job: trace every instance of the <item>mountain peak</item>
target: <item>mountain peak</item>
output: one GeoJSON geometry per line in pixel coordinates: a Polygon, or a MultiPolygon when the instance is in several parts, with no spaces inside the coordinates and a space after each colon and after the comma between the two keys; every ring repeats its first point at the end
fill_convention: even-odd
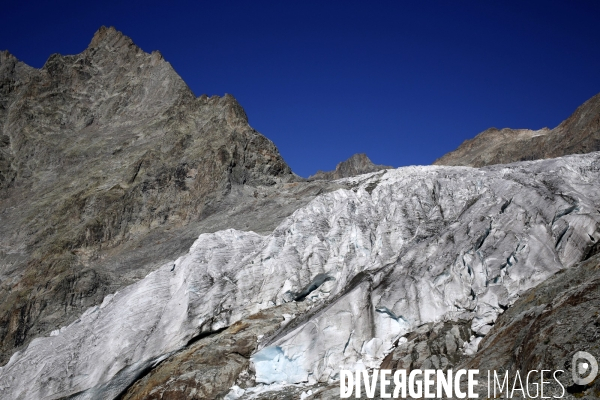
{"type": "Polygon", "coordinates": [[[101,26],[95,33],[88,47],[89,48],[97,48],[102,46],[115,47],[115,48],[127,46],[135,46],[132,40],[121,32],[112,27],[101,26]]]}
{"type": "Polygon", "coordinates": [[[0,63],[4,62],[5,60],[9,60],[16,59],[8,50],[2,50],[4,51],[0,51],[0,63]]]}
{"type": "Polygon", "coordinates": [[[1,68],[10,64],[12,66],[18,65],[23,66],[28,69],[34,69],[21,61],[14,55],[7,50],[2,50],[4,51],[0,51],[0,68],[1,68]]]}
{"type": "Polygon", "coordinates": [[[391,169],[391,166],[377,165],[372,162],[365,153],[356,153],[346,160],[338,163],[334,171],[316,171],[318,172],[307,179],[312,180],[332,180],[364,174],[377,171],[383,169],[391,169]]]}

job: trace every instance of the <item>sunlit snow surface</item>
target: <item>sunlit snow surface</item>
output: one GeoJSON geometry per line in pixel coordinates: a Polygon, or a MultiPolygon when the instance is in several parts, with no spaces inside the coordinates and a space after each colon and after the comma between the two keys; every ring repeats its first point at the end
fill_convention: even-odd
{"type": "Polygon", "coordinates": [[[270,383],[334,380],[341,368],[365,368],[378,366],[396,338],[425,322],[462,317],[474,317],[472,329],[480,335],[486,334],[497,317],[522,292],[563,268],[569,267],[585,257],[600,236],[600,152],[587,155],[477,169],[462,167],[408,167],[346,179],[354,188],[321,195],[288,218],[269,236],[232,230],[200,235],[188,254],[148,275],[142,280],[106,298],[102,305],[88,310],[79,320],[48,337],[35,339],[25,351],[15,354],[0,371],[0,398],[46,399],[78,394],[78,398],[111,398],[117,396],[144,370],[180,348],[199,333],[217,330],[264,308],[301,298],[315,305],[306,315],[298,316],[272,338],[265,338],[262,350],[253,356],[259,382],[270,383]]]}

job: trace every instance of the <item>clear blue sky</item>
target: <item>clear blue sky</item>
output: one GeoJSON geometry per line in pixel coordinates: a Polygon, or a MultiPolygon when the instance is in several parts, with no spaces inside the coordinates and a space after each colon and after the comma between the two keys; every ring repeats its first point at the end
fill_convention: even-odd
{"type": "Polygon", "coordinates": [[[356,152],[365,152],[374,162],[395,166],[427,164],[488,127],[538,128],[556,126],[582,103],[600,91],[600,2],[594,1],[388,1],[251,1],[136,2],[95,1],[5,2],[1,5],[0,49],[6,49],[30,65],[40,68],[51,53],[73,54],[83,51],[100,25],[115,26],[146,51],[159,50],[197,95],[232,93],[245,108],[252,126],[274,141],[294,171],[305,177],[319,169],[327,170],[356,152]]]}

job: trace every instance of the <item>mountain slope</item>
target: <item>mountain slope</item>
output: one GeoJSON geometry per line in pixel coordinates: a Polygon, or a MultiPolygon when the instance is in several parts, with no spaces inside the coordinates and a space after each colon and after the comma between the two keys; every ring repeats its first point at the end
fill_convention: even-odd
{"type": "MultiPolygon", "coordinates": [[[[6,362],[14,349],[21,347],[36,335],[45,334],[72,320],[86,308],[100,302],[105,295],[142,277],[154,267],[185,252],[199,233],[234,226],[268,231],[306,200],[290,186],[290,206],[281,205],[286,199],[272,200],[273,193],[286,190],[269,188],[298,180],[283,160],[274,144],[249,126],[243,109],[232,96],[196,97],[159,52],[145,53],[128,38],[113,28],[102,27],[94,36],[88,48],[79,54],[70,56],[52,55],[40,70],[28,67],[7,52],[0,53],[0,242],[0,363],[6,362]],[[220,212],[232,213],[237,204],[250,204],[267,203],[265,210],[248,212],[245,217],[207,221],[210,216],[220,212]],[[255,212],[271,214],[265,218],[253,218],[255,212]]],[[[310,198],[324,187],[305,188],[310,198]]]]}
{"type": "Polygon", "coordinates": [[[549,158],[572,154],[586,153],[600,150],[600,93],[587,101],[582,105],[567,119],[554,129],[544,128],[536,131],[525,129],[514,129],[506,128],[499,130],[495,128],[491,128],[481,133],[474,138],[464,142],[455,150],[434,161],[433,165],[459,165],[477,167],[488,165],[509,163],[519,161],[549,158]]]}

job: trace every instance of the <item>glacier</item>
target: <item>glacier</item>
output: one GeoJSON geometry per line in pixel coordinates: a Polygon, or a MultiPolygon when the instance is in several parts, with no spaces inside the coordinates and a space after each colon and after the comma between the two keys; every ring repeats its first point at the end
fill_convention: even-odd
{"type": "Polygon", "coordinates": [[[481,168],[424,166],[387,170],[340,180],[348,188],[322,194],[284,220],[269,236],[231,229],[199,236],[186,255],[166,264],[139,281],[105,298],[102,304],[87,310],[78,320],[46,337],[35,338],[25,350],[15,353],[0,371],[0,397],[15,399],[53,399],[70,396],[77,399],[115,398],[151,367],[182,348],[199,335],[216,332],[261,310],[292,301],[309,302],[309,310],[286,321],[277,332],[260,340],[260,349],[252,358],[259,383],[333,382],[341,369],[376,368],[401,336],[428,322],[469,319],[475,340],[488,333],[497,317],[526,290],[537,285],[555,273],[589,257],[600,239],[600,153],[589,154],[481,168]]]}

